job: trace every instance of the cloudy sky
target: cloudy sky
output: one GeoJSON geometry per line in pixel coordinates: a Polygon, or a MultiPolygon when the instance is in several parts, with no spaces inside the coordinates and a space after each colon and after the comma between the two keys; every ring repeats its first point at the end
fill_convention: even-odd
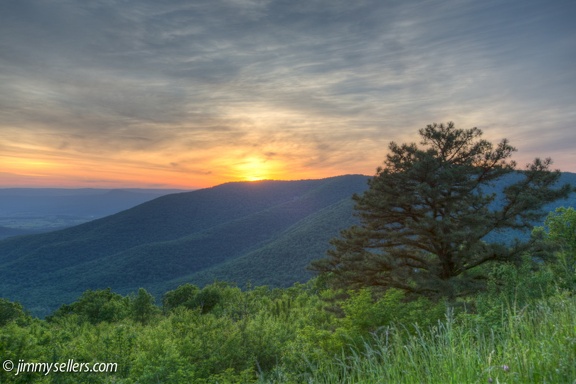
{"type": "Polygon", "coordinates": [[[454,121],[461,128],[479,127],[490,142],[508,138],[518,150],[514,157],[521,166],[536,157],[553,157],[555,167],[576,173],[576,3],[572,0],[413,0],[69,0],[4,0],[0,2],[0,187],[30,186],[103,187],[205,187],[236,180],[318,178],[351,173],[373,174],[385,157],[389,141],[418,141],[417,131],[428,123],[454,121]]]}

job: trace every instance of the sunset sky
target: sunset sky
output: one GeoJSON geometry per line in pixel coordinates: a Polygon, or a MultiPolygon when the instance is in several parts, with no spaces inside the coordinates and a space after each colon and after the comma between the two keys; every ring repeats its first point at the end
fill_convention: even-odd
{"type": "Polygon", "coordinates": [[[484,131],[484,138],[495,142],[507,137],[519,150],[514,157],[521,166],[537,157],[553,157],[555,168],[576,173],[576,1],[540,0],[495,1],[461,0],[368,1],[356,0],[172,0],[4,0],[0,2],[0,187],[93,187],[198,188],[239,180],[319,178],[354,173],[372,175],[385,158],[389,141],[418,141],[417,131],[428,123],[454,121],[460,129],[476,126],[484,131]]]}

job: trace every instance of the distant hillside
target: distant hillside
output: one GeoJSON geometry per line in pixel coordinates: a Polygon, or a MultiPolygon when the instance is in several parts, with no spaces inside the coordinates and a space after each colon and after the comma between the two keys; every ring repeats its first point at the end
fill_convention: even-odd
{"type": "MultiPolygon", "coordinates": [[[[119,293],[128,293],[143,287],[159,296],[166,291],[186,282],[202,285],[218,280],[235,282],[242,286],[249,282],[253,285],[287,286],[297,281],[304,282],[312,275],[305,269],[311,260],[323,257],[330,246],[329,240],[358,220],[353,213],[352,195],[366,190],[368,177],[359,175],[349,175],[319,180],[244,182],[225,184],[197,191],[167,195],[110,216],[56,232],[0,240],[0,297],[20,301],[36,315],[45,315],[63,303],[73,301],[85,290],[110,287],[119,293]]],[[[546,207],[547,212],[558,206],[576,206],[576,193],[568,199],[546,207]]],[[[576,174],[564,173],[561,180],[576,186],[576,174]]],[[[505,241],[511,234],[499,234],[497,239],[505,241]]],[[[494,189],[500,190],[507,181],[502,180],[494,189]]]]}
{"type": "MultiPolygon", "coordinates": [[[[313,254],[302,248],[309,260],[323,256],[328,246],[326,240],[336,235],[339,229],[349,225],[352,214],[351,204],[342,205],[343,200],[349,202],[352,194],[363,191],[367,185],[367,176],[353,175],[319,180],[285,181],[270,181],[230,183],[211,188],[164,196],[117,214],[59,231],[36,235],[6,239],[0,242],[0,296],[19,301],[38,314],[45,314],[65,302],[75,299],[83,290],[110,287],[119,292],[133,291],[139,287],[170,286],[171,281],[186,281],[189,276],[251,253],[283,237],[284,233],[323,210],[339,206],[347,212],[337,215],[346,219],[328,224],[328,233],[322,234],[318,252],[313,254]]],[[[299,280],[305,281],[308,276],[302,268],[299,280]]],[[[268,256],[274,260],[280,254],[273,251],[268,256]]],[[[300,259],[298,266],[308,264],[300,259]]],[[[284,277],[284,284],[288,284],[290,279],[284,277]]],[[[288,246],[297,249],[298,243],[288,246]]]]}
{"type": "Polygon", "coordinates": [[[294,225],[262,246],[241,256],[177,279],[149,286],[152,292],[161,293],[174,288],[187,282],[193,282],[200,286],[217,281],[228,281],[243,284],[250,283],[254,285],[267,285],[275,287],[286,287],[291,285],[295,282],[304,282],[314,275],[306,269],[311,260],[324,257],[329,246],[329,241],[336,236],[343,229],[358,223],[358,219],[353,215],[353,208],[354,204],[351,198],[346,198],[313,214],[294,225]]]}

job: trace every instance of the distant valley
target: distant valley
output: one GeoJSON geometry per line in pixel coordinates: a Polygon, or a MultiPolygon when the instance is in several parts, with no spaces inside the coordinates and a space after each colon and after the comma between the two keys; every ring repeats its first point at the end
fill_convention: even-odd
{"type": "Polygon", "coordinates": [[[0,190],[0,239],[18,235],[39,233],[51,231],[80,224],[119,212],[164,195],[184,191],[173,189],[94,189],[90,188],[78,189],[50,188],[8,188],[0,190]]]}

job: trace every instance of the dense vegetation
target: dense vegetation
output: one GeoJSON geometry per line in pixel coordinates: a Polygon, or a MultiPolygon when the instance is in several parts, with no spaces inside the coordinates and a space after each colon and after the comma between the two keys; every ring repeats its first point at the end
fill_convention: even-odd
{"type": "Polygon", "coordinates": [[[5,383],[161,383],[223,383],[276,382],[280,383],[465,382],[555,382],[569,383],[576,381],[576,295],[574,219],[576,212],[571,208],[551,213],[544,227],[535,230],[551,247],[546,262],[537,261],[528,254],[520,265],[504,264],[486,270],[489,282],[487,291],[461,298],[451,305],[426,299],[406,301],[402,291],[392,289],[377,298],[367,289],[346,292],[327,288],[319,278],[287,288],[247,287],[243,290],[226,283],[215,283],[202,288],[186,284],[164,294],[161,306],[143,288],[126,297],[107,290],[87,291],[71,304],[62,306],[44,320],[33,318],[17,303],[0,299],[0,355],[2,360],[40,362],[116,363],[117,371],[105,373],[19,373],[0,371],[0,382],[5,383]]]}
{"type": "Polygon", "coordinates": [[[62,363],[72,359],[78,363],[116,363],[116,370],[107,373],[15,372],[0,371],[0,383],[54,382],[61,383],[246,383],[250,382],[313,383],[402,382],[574,382],[576,378],[576,253],[576,211],[572,208],[559,208],[533,233],[547,245],[538,257],[526,254],[521,264],[502,264],[485,269],[489,281],[487,291],[459,298],[455,304],[423,298],[407,301],[401,290],[392,289],[377,297],[368,289],[346,291],[327,288],[319,278],[287,288],[247,287],[243,290],[226,283],[214,283],[202,289],[187,283],[165,294],[160,307],[145,289],[123,297],[109,289],[84,292],[75,302],[62,306],[44,320],[31,317],[20,304],[0,299],[0,355],[3,361],[34,363],[62,363]]]}

